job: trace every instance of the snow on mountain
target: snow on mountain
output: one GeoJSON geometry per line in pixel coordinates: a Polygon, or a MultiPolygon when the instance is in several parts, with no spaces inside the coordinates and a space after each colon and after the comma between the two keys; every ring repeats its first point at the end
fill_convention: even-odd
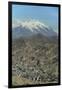
{"type": "Polygon", "coordinates": [[[56,35],[56,31],[55,33],[52,28],[44,24],[38,20],[30,19],[32,20],[22,20],[24,21],[19,20],[21,21],[17,20],[12,23],[12,27],[13,37],[27,36],[28,36],[39,33],[44,35],[47,36],[55,36],[56,35]]]}

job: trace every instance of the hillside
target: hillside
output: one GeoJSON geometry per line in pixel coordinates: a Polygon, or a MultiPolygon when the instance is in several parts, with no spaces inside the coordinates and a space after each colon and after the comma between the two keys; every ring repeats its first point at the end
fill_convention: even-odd
{"type": "Polygon", "coordinates": [[[28,38],[24,38],[22,37],[16,39],[12,41],[12,79],[13,77],[12,82],[12,84],[15,85],[32,84],[39,84],[54,83],[58,83],[58,43],[57,36],[48,38],[48,37],[45,36],[41,34],[38,34],[34,35],[28,38]]]}

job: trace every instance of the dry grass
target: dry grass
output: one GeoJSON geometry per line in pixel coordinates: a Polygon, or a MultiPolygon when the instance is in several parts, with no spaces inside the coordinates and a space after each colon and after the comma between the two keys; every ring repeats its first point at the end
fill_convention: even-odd
{"type": "Polygon", "coordinates": [[[58,83],[56,81],[50,82],[46,81],[48,82],[40,82],[42,83],[35,82],[31,80],[21,77],[17,76],[12,76],[12,85],[16,86],[23,85],[30,85],[39,84],[43,84],[54,83],[58,83]]]}
{"type": "Polygon", "coordinates": [[[25,85],[30,84],[34,84],[34,82],[28,79],[18,76],[12,76],[12,85],[25,85]]]}

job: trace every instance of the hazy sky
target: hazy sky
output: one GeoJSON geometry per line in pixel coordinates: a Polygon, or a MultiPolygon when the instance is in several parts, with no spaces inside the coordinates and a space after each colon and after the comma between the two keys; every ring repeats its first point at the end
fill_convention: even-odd
{"type": "Polygon", "coordinates": [[[53,28],[54,28],[55,31],[58,32],[58,7],[50,7],[46,6],[48,7],[44,6],[34,6],[20,5],[12,5],[12,19],[15,20],[13,19],[23,20],[31,18],[37,20],[35,19],[39,20],[45,24],[51,26],[53,28]]]}

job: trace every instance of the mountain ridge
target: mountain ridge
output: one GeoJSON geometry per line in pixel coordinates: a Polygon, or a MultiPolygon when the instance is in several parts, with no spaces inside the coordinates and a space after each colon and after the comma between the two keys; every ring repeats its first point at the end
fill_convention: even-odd
{"type": "Polygon", "coordinates": [[[37,34],[41,34],[48,37],[52,36],[56,36],[57,34],[51,27],[46,25],[39,21],[31,20],[29,22],[27,21],[21,21],[18,23],[16,24],[18,25],[14,24],[16,25],[12,25],[12,30],[14,39],[15,38],[17,38],[22,36],[23,37],[31,36],[37,34]]]}

